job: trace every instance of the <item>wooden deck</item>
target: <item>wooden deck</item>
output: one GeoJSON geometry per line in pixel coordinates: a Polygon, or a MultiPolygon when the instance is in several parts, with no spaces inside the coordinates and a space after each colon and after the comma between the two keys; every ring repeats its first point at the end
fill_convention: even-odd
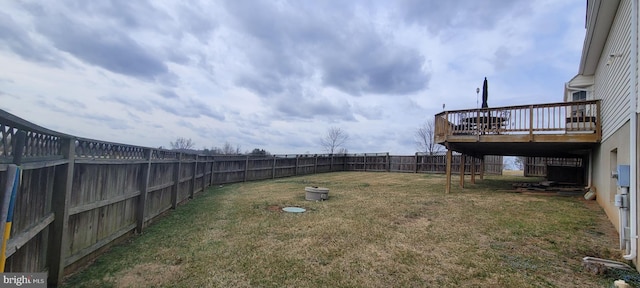
{"type": "Polygon", "coordinates": [[[599,99],[590,101],[566,102],[478,109],[447,111],[435,115],[435,142],[446,146],[451,150],[474,156],[491,155],[499,155],[561,157],[583,154],[601,141],[600,103],[599,99]]]}

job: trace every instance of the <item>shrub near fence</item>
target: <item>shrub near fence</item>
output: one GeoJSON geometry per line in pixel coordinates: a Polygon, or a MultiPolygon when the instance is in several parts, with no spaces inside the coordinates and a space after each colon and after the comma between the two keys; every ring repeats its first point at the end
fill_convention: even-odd
{"type": "MultiPolygon", "coordinates": [[[[444,171],[444,163],[430,156],[392,156],[387,153],[336,155],[276,155],[264,157],[238,156],[207,156],[86,139],[60,133],[33,124],[0,110],[0,187],[5,194],[8,170],[13,169],[14,147],[17,138],[24,132],[25,141],[23,154],[23,180],[16,200],[15,215],[7,250],[7,263],[5,272],[48,272],[50,284],[58,283],[62,276],[98,256],[106,247],[135,232],[140,232],[159,216],[213,185],[336,171],[378,171],[440,173],[444,171]]],[[[497,164],[486,161],[484,166],[502,165],[502,157],[497,164]]],[[[454,173],[459,162],[454,161],[454,173]]],[[[487,173],[492,173],[491,169],[485,169],[487,173]]]]}

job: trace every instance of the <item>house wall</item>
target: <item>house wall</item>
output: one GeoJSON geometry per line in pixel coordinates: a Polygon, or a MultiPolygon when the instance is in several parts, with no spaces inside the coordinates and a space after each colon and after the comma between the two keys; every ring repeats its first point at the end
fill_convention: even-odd
{"type": "Polygon", "coordinates": [[[617,191],[616,179],[611,177],[611,172],[615,170],[617,165],[629,165],[630,159],[629,139],[630,123],[627,121],[618,131],[614,132],[611,136],[601,143],[600,148],[595,150],[592,158],[593,164],[592,182],[591,186],[595,187],[597,194],[597,201],[604,210],[615,227],[619,232],[619,221],[618,208],[614,206],[614,198],[617,191]]]}
{"type": "MultiPolygon", "coordinates": [[[[617,6],[616,13],[607,35],[600,34],[595,40],[603,36],[607,37],[606,41],[596,66],[593,86],[589,87],[588,79],[591,75],[578,75],[568,82],[565,91],[564,99],[569,102],[572,91],[587,91],[587,99],[601,99],[600,116],[602,131],[602,139],[600,145],[591,152],[590,168],[591,178],[590,184],[597,192],[597,201],[603,209],[616,229],[620,232],[619,221],[619,210],[614,204],[615,196],[618,192],[617,181],[611,174],[619,165],[637,165],[640,159],[640,149],[630,143],[631,126],[630,117],[631,110],[630,103],[631,96],[638,99],[636,94],[632,96],[630,72],[632,30],[631,32],[632,1],[638,0],[621,0],[618,5],[603,1],[588,1],[587,18],[588,26],[595,23],[599,20],[591,21],[595,16],[594,5],[600,5],[605,3],[617,6]],[[637,153],[635,159],[631,159],[632,150],[637,153]]],[[[638,69],[636,64],[635,85],[638,87],[638,69]]],[[[633,261],[640,270],[638,256],[633,261]]],[[[640,197],[638,197],[636,206],[640,208],[640,197]]],[[[640,174],[637,170],[635,175],[631,176],[638,178],[640,174]]],[[[592,32],[593,27],[588,27],[587,33],[592,32]]],[[[588,55],[589,50],[584,50],[583,55],[588,55]]],[[[585,49],[589,49],[589,43],[585,43],[585,49]]],[[[587,37],[586,41],[594,40],[587,37]]],[[[609,21],[606,17],[602,21],[609,21]]]]}
{"type": "Polygon", "coordinates": [[[630,29],[631,5],[631,0],[623,0],[620,3],[606,43],[598,64],[595,76],[594,96],[599,99],[602,99],[601,106],[603,142],[614,135],[629,119],[629,97],[630,93],[629,84],[630,29]],[[611,54],[621,55],[622,56],[610,57],[611,54]]]}

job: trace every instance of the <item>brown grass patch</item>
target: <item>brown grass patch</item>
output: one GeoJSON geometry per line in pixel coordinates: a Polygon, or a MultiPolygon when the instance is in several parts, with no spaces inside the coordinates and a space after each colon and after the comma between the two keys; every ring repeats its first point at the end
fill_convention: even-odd
{"type": "Polygon", "coordinates": [[[283,212],[282,209],[284,207],[277,205],[270,205],[266,207],[266,210],[272,212],[283,212]]]}
{"type": "Polygon", "coordinates": [[[524,171],[522,170],[503,170],[502,172],[504,176],[524,176],[524,171]]]}
{"type": "Polygon", "coordinates": [[[176,283],[181,271],[181,267],[178,265],[168,265],[153,263],[147,263],[143,264],[139,264],[131,268],[119,272],[114,276],[104,279],[108,282],[113,282],[116,287],[128,288],[147,287],[169,286],[173,283],[176,283]]]}

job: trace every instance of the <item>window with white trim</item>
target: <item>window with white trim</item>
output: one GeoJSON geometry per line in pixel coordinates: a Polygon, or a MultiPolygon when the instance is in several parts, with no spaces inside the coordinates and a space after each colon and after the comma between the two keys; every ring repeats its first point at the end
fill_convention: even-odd
{"type": "MultiPolygon", "coordinates": [[[[586,106],[584,105],[578,105],[576,106],[572,106],[571,116],[574,117],[581,117],[585,116],[586,110],[586,106]]],[[[587,92],[585,91],[574,91],[576,92],[572,92],[572,101],[586,101],[587,97],[587,92]]]]}

